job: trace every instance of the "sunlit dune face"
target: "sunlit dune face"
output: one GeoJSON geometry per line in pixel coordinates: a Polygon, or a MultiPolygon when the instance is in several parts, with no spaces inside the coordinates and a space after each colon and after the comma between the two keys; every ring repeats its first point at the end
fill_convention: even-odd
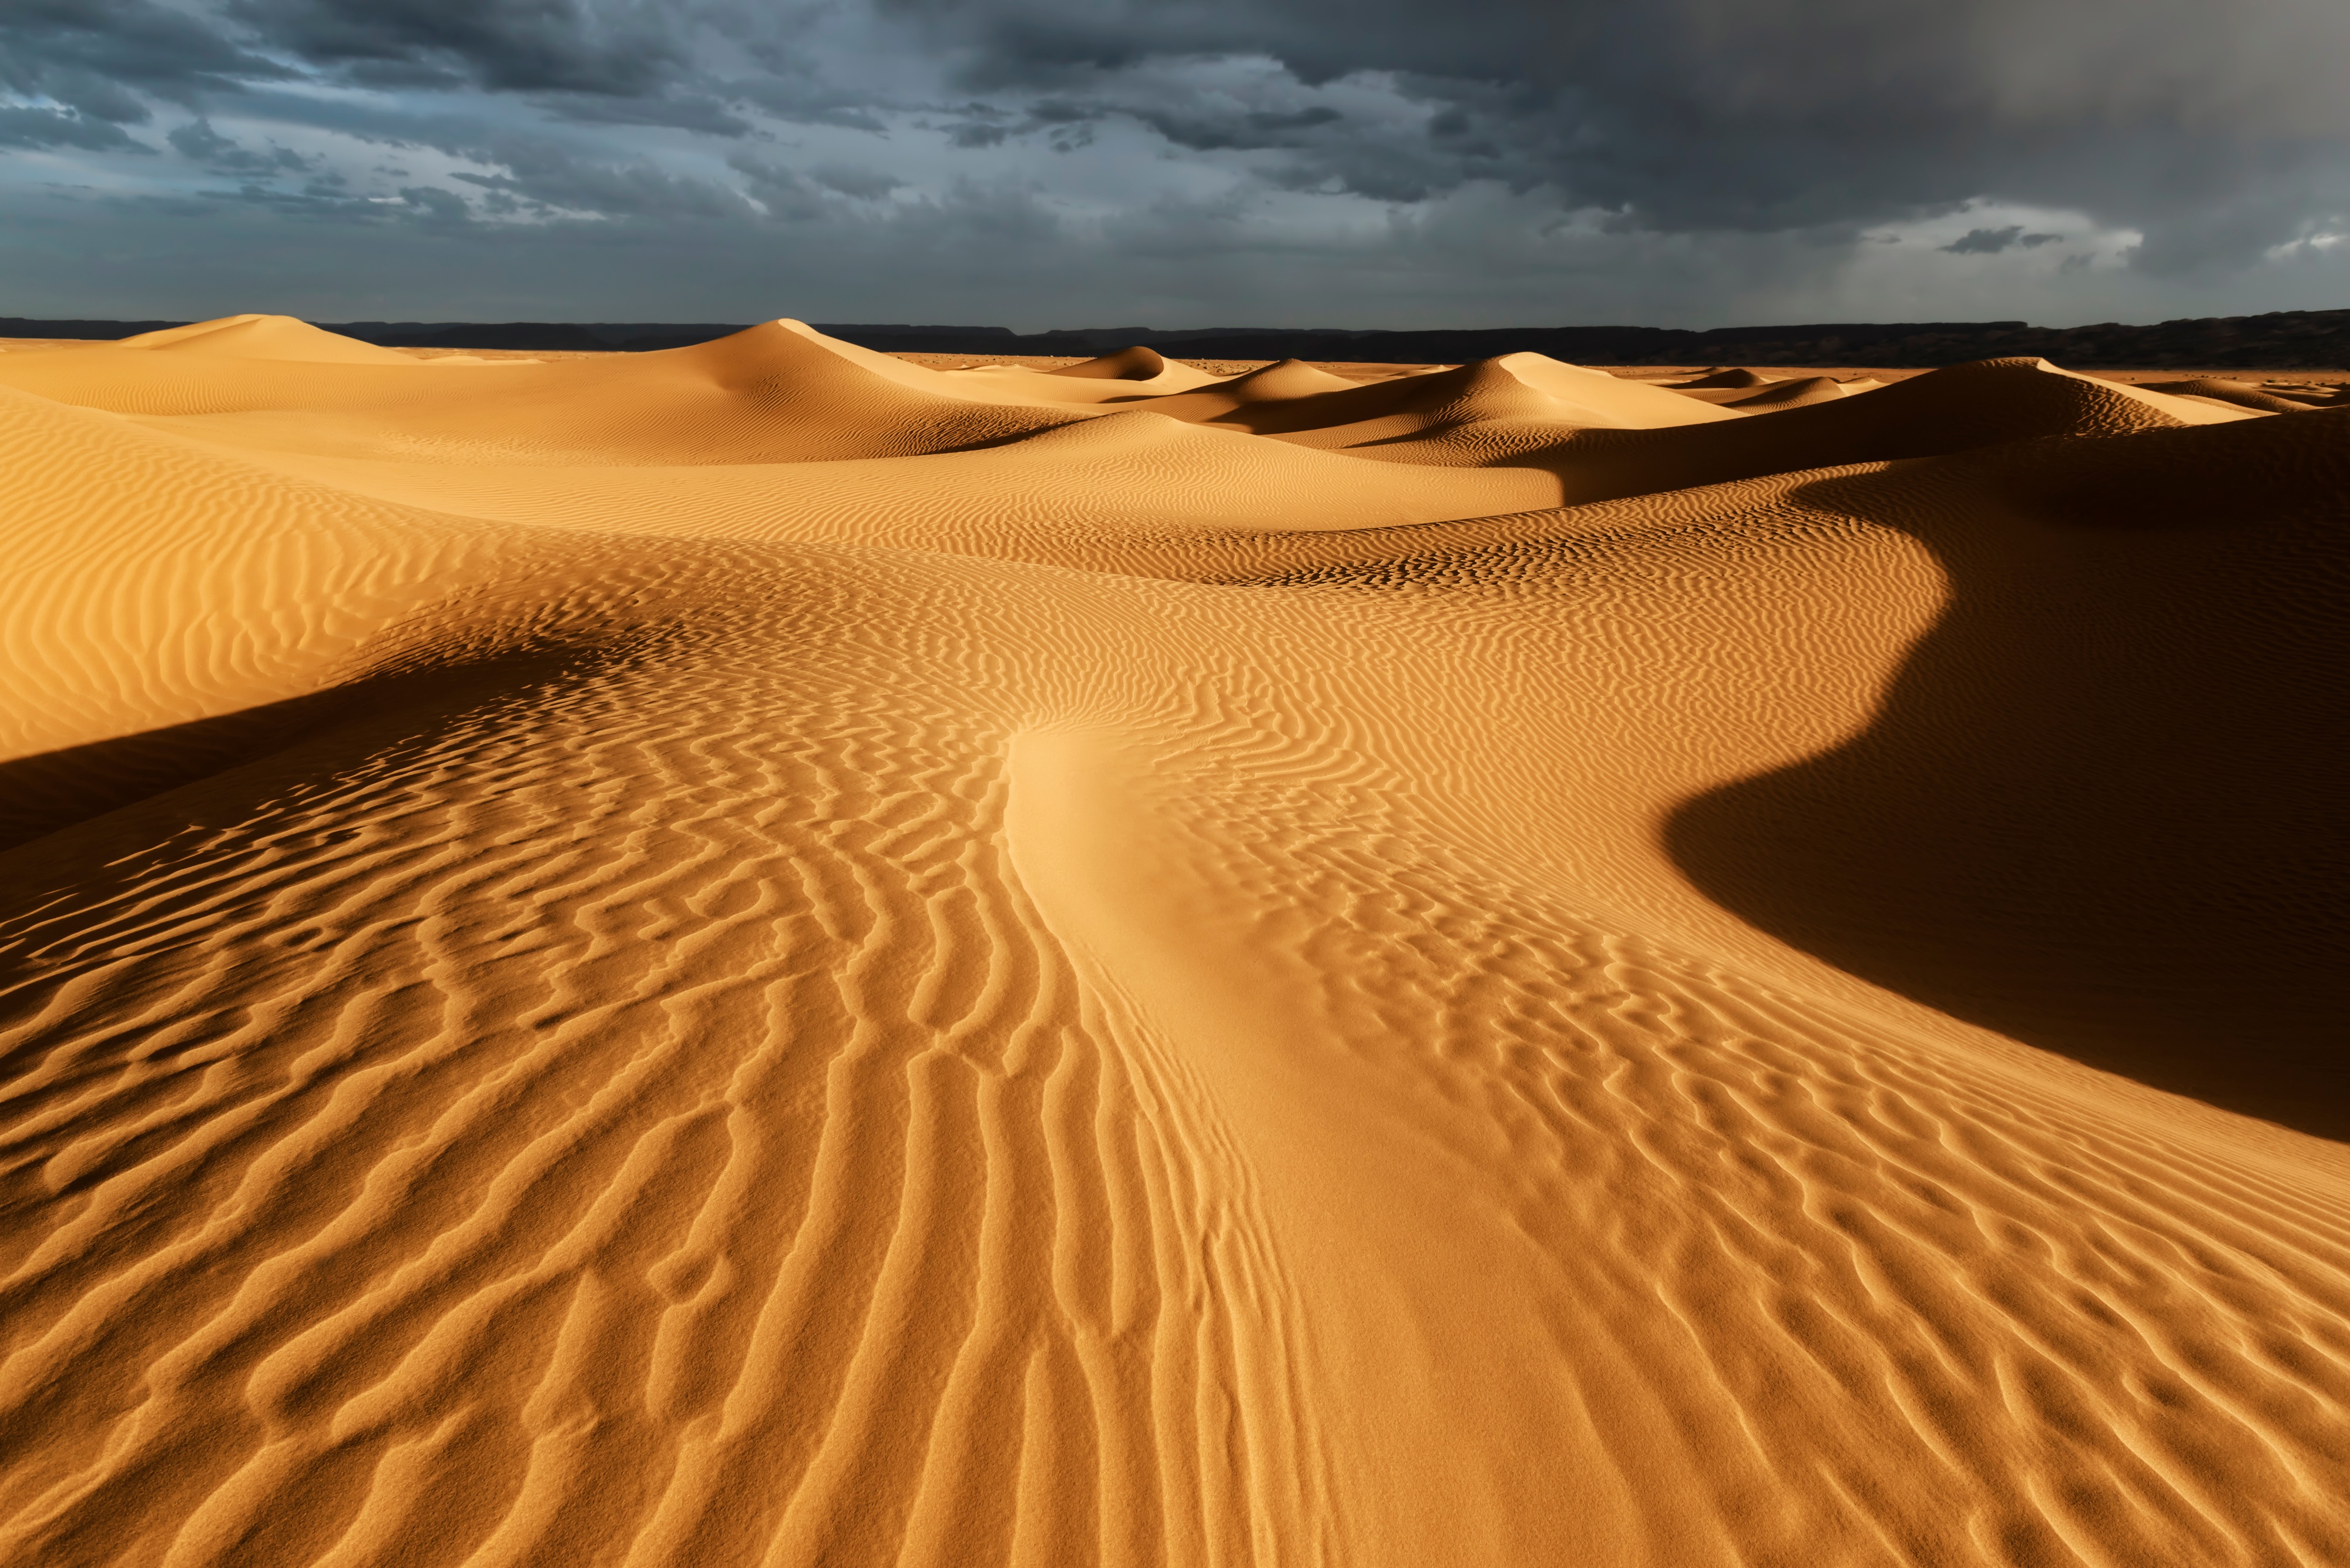
{"type": "Polygon", "coordinates": [[[2350,1157],[2338,1029],[2344,812],[2321,738],[2340,732],[2350,412],[2249,382],[2124,385],[2009,358],[1882,382],[1845,369],[1634,379],[1524,354],[1373,378],[1287,361],[1226,376],[1139,348],[1072,366],[930,367],[777,321],[700,347],[637,355],[402,355],[274,317],[239,317],[109,345],[25,347],[0,358],[6,704],[0,706],[1,1562],[45,1564],[2179,1564],[2350,1561],[2350,1157]]]}

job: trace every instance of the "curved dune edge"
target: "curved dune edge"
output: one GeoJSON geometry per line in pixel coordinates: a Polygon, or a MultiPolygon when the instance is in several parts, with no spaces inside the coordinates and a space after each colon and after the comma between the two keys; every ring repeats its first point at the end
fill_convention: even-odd
{"type": "Polygon", "coordinates": [[[0,363],[13,751],[0,789],[24,826],[0,871],[0,1561],[42,1563],[2220,1563],[2350,1560],[2350,1522],[2325,1478],[2350,1450],[2350,1149],[2285,1125],[2324,1099],[2322,860],[2340,826],[2303,747],[2340,707],[2339,495],[2350,491],[2350,413],[2233,413],[2000,361],[1783,410],[1667,421],[1606,424],[1643,415],[1595,372],[1501,361],[1355,389],[1292,376],[1147,391],[1173,364],[1059,379],[1140,400],[1058,402],[978,371],[900,374],[781,323],[701,350],[485,369],[292,358],[300,332],[193,332],[185,349],[33,352],[0,363]],[[2162,728],[2161,692],[2226,722],[2162,728]]]}

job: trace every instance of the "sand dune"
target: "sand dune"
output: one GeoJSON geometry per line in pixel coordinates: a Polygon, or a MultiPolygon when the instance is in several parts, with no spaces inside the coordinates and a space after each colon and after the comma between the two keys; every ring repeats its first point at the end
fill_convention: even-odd
{"type": "Polygon", "coordinates": [[[0,441],[6,444],[9,570],[0,576],[0,654],[10,670],[11,699],[0,711],[0,760],[34,758],[109,740],[123,742],[102,762],[58,769],[47,788],[33,788],[36,765],[19,761],[0,802],[0,841],[13,841],[38,824],[151,794],[157,766],[171,773],[172,744],[142,744],[137,737],[188,722],[258,710],[328,687],[338,661],[421,605],[437,601],[478,568],[495,545],[456,520],[373,502],[344,491],[276,479],[227,454],[0,386],[0,441]]]}
{"type": "Polygon", "coordinates": [[[2350,1563],[2350,1101],[2335,1020],[2345,815],[2318,738],[2340,730],[2350,410],[2269,415],[2002,360],[1747,412],[1525,355],[1358,387],[1295,364],[1223,381],[1140,350],[1060,372],[924,369],[779,323],[690,350],[506,366],[351,358],[298,322],[243,317],[159,344],[32,350],[0,359],[8,660],[0,889],[0,1561],[44,1564],[2244,1564],[2350,1563]]]}
{"type": "Polygon", "coordinates": [[[2299,412],[2313,405],[2306,400],[2277,395],[2254,384],[2217,378],[2197,378],[2176,381],[2149,383],[2147,390],[2231,405],[2263,412],[2299,412]]]}
{"type": "MultiPolygon", "coordinates": [[[[795,325],[777,322],[710,344],[652,355],[526,364],[424,362],[292,364],[268,359],[204,360],[176,355],[160,374],[149,354],[110,344],[10,357],[7,384],[58,400],[132,415],[169,417],[169,429],[227,448],[442,461],[488,460],[509,463],[764,463],[910,454],[967,448],[1052,428],[1087,414],[840,345],[836,349],[795,325]]],[[[1058,389],[1081,388],[1087,383],[1036,377],[1058,389]]]]}
{"type": "Polygon", "coordinates": [[[116,342],[116,349],[213,358],[343,364],[398,364],[413,362],[397,350],[360,342],[283,316],[244,315],[138,335],[116,342]]]}
{"type": "Polygon", "coordinates": [[[1641,429],[1700,423],[1730,417],[1648,386],[1562,364],[1538,354],[1520,353],[1444,370],[1344,389],[1328,388],[1331,378],[1292,361],[1252,376],[1286,375],[1267,396],[1243,397],[1227,409],[1222,400],[1233,395],[1218,387],[1154,402],[1153,408],[1172,417],[1211,420],[1257,433],[1285,435],[1306,444],[1328,447],[1368,445],[1487,425],[1529,421],[1581,427],[1641,429]],[[1320,379],[1305,383],[1299,371],[1320,379]]]}
{"type": "MultiPolygon", "coordinates": [[[[1568,501],[1598,501],[1805,469],[1941,455],[2006,442],[2061,437],[2089,437],[2264,417],[2247,410],[2120,386],[2065,372],[2035,359],[2006,359],[1947,368],[1852,398],[1842,397],[1773,411],[1765,421],[1728,410],[1713,410],[1722,421],[1700,428],[1631,430],[1542,428],[1523,422],[1511,428],[1507,456],[1484,460],[1545,468],[1559,474],[1568,501]]],[[[1414,462],[1407,448],[1391,448],[1361,455],[1414,462]]]]}
{"type": "Polygon", "coordinates": [[[1677,389],[1711,390],[1749,390],[1768,386],[1775,379],[1750,369],[1724,369],[1712,371],[1688,380],[1666,384],[1677,389]]]}
{"type": "Polygon", "coordinates": [[[1813,377],[1787,380],[1738,398],[1730,406],[1746,411],[1799,407],[1834,400],[1847,395],[1844,385],[1830,378],[1813,377]]]}

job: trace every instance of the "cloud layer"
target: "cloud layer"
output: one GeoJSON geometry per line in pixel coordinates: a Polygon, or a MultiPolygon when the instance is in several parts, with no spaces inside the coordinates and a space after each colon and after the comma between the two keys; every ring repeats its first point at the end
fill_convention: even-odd
{"type": "Polygon", "coordinates": [[[1651,0],[1641,5],[1454,0],[853,0],[798,5],[712,0],[19,0],[0,16],[0,204],[17,314],[190,314],[294,301],[251,292],[265,275],[324,316],[958,319],[1029,326],[1096,322],[1438,325],[1641,319],[1677,326],[1794,317],[2154,317],[2341,305],[2350,278],[2350,96],[2339,91],[2350,14],[2337,0],[1651,0]]]}

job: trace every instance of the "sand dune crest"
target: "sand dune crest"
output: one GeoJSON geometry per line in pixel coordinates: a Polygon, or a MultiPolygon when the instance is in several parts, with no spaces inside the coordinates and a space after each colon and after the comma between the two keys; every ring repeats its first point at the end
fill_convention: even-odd
{"type": "Polygon", "coordinates": [[[288,317],[246,315],[222,318],[133,336],[111,345],[112,348],[285,361],[350,364],[415,364],[415,360],[396,351],[331,333],[288,317]]]}
{"type": "Polygon", "coordinates": [[[1846,388],[1831,378],[1813,377],[1782,382],[1738,398],[1731,406],[1746,411],[1805,406],[1846,396],[1846,388]]]}
{"type": "Polygon", "coordinates": [[[1048,372],[1053,375],[1079,379],[1102,379],[1129,381],[1147,381],[1158,379],[1169,369],[1168,361],[1155,350],[1144,346],[1136,346],[1048,372]]]}

